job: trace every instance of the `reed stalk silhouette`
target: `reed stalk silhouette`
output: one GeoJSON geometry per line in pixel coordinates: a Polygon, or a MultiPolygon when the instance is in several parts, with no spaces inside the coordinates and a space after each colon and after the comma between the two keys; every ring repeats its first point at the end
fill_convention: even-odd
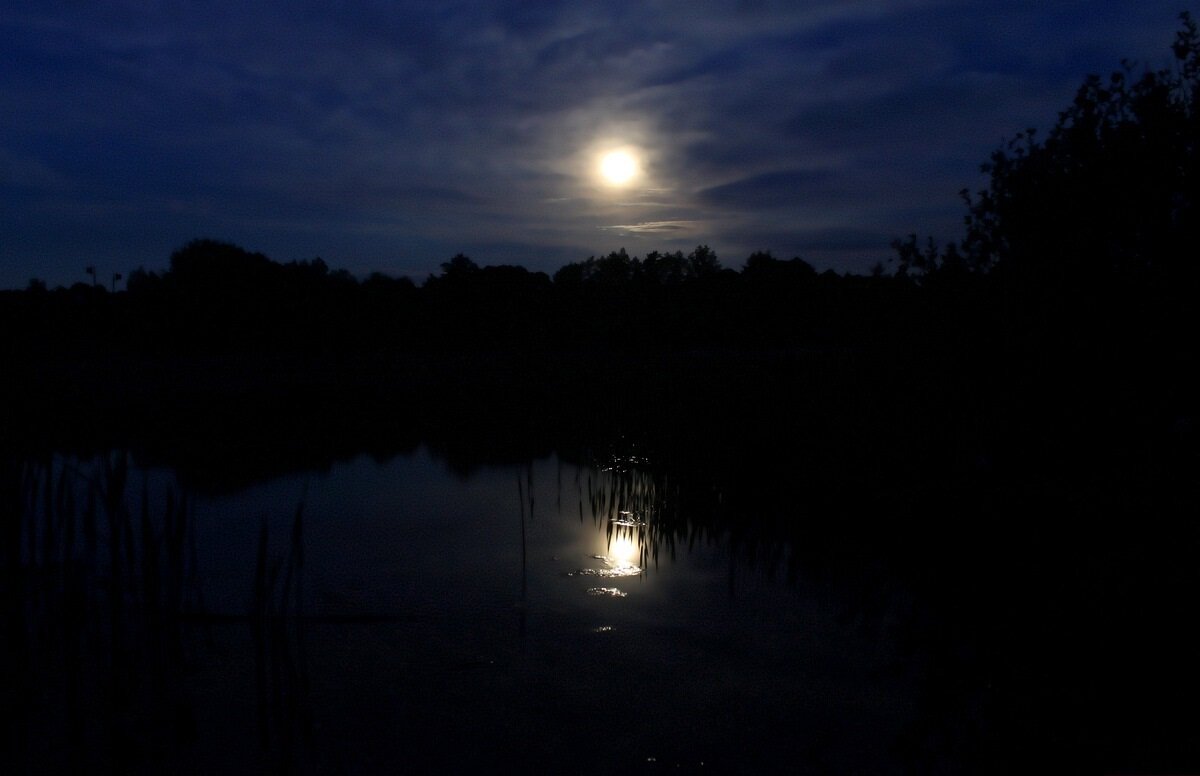
{"type": "Polygon", "coordinates": [[[278,773],[294,773],[300,768],[300,745],[312,742],[312,717],[308,702],[309,681],[304,643],[303,578],[304,563],[303,516],[304,504],[303,499],[294,513],[288,546],[282,557],[270,555],[269,529],[266,515],[262,517],[257,548],[253,588],[249,617],[254,646],[258,731],[259,744],[263,754],[278,773]]]}
{"type": "Polygon", "coordinates": [[[4,639],[0,659],[10,688],[8,718],[15,719],[4,752],[17,772],[48,767],[79,771],[105,760],[118,770],[133,759],[161,759],[164,747],[190,737],[189,713],[181,701],[180,675],[186,658],[181,628],[188,617],[203,614],[203,600],[196,583],[194,538],[187,499],[169,487],[159,510],[147,481],[143,480],[137,514],[129,508],[129,458],[125,452],[112,452],[91,461],[74,461],[63,457],[6,458],[0,468],[0,521],[4,526],[0,556],[4,639]],[[173,708],[178,714],[147,715],[147,708],[173,708]],[[51,740],[62,744],[43,752],[51,740]]]}

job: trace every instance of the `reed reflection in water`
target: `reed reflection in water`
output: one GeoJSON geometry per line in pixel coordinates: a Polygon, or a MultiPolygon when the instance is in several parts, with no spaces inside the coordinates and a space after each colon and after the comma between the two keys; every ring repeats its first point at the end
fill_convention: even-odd
{"type": "MultiPolygon", "coordinates": [[[[106,629],[50,611],[20,623],[30,647],[9,668],[58,653],[60,661],[28,673],[24,736],[46,751],[68,728],[45,717],[65,691],[54,689],[55,665],[104,680],[75,715],[90,719],[71,756],[135,771],[183,767],[239,772],[379,771],[384,763],[405,762],[415,770],[480,770],[498,762],[585,773],[636,767],[772,767],[787,761],[863,766],[881,756],[851,743],[865,728],[884,738],[901,727],[904,694],[866,676],[878,650],[832,620],[806,591],[748,571],[735,593],[727,583],[731,549],[714,523],[694,520],[677,482],[646,460],[611,458],[581,465],[549,458],[517,466],[482,467],[463,479],[425,450],[382,463],[364,456],[318,474],[280,480],[231,494],[162,495],[144,500],[142,510],[114,521],[123,580],[112,586],[102,496],[113,488],[82,489],[82,515],[94,514],[96,569],[83,591],[109,613],[109,589],[124,590],[122,617],[150,617],[147,579],[161,579],[179,604],[154,605],[155,617],[179,623],[175,667],[155,672],[123,629],[123,652],[105,647],[111,666],[92,674],[92,662],[73,657],[91,644],[52,633],[33,646],[38,629],[106,629]],[[96,703],[115,703],[123,688],[135,688],[138,701],[96,712],[96,703]],[[614,716],[609,697],[635,699],[614,716]],[[167,523],[154,521],[172,498],[174,516],[167,523]]],[[[11,628],[40,594],[32,583],[42,565],[19,560],[5,571],[24,581],[4,610],[11,628]]],[[[34,542],[24,533],[5,557],[43,558],[44,532],[34,542]]],[[[68,530],[67,518],[20,513],[58,537],[68,530]]],[[[26,750],[24,762],[45,765],[48,754],[26,750]]],[[[18,493],[45,495],[45,478],[18,493]]]]}
{"type": "Polygon", "coordinates": [[[188,624],[205,611],[198,583],[195,535],[189,502],[173,484],[144,472],[136,476],[125,453],[114,453],[88,461],[50,455],[36,460],[6,460],[0,473],[4,530],[2,579],[4,644],[1,656],[8,709],[4,753],[17,772],[61,769],[80,772],[100,762],[129,763],[147,759],[158,762],[195,737],[195,714],[185,699],[183,667],[194,658],[188,624]]]}

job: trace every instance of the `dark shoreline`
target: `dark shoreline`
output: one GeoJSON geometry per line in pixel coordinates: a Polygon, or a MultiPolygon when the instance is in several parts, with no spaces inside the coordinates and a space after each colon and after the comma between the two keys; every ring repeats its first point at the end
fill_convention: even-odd
{"type": "Polygon", "coordinates": [[[171,466],[213,487],[236,487],[271,473],[322,468],[365,451],[382,459],[426,444],[462,472],[488,463],[514,463],[554,453],[574,461],[633,443],[676,468],[701,472],[771,464],[811,485],[813,499],[834,501],[847,493],[912,509],[934,491],[1014,490],[1063,498],[1098,490],[1128,502],[1148,497],[1174,511],[1195,500],[1186,483],[1197,452],[1195,419],[1188,415],[1186,363],[1171,364],[1151,351],[1114,361],[1101,354],[1028,352],[1026,364],[991,350],[933,346],[793,347],[747,349],[715,347],[631,353],[619,350],[362,350],[341,355],[234,353],[159,358],[133,354],[95,353],[86,360],[40,359],[15,366],[3,397],[0,425],[8,454],[26,456],[66,450],[89,456],[123,447],[150,463],[171,466]]]}

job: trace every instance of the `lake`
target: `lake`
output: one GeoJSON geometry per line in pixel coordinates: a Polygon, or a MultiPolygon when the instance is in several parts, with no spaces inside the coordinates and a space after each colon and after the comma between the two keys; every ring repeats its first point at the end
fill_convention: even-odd
{"type": "Polygon", "coordinates": [[[693,433],[612,434],[547,443],[540,433],[515,441],[486,429],[311,459],[232,438],[189,461],[125,450],[9,456],[4,465],[4,677],[8,710],[3,772],[246,773],[546,772],[551,773],[950,773],[1000,771],[1033,761],[1071,770],[1168,769],[1195,761],[1198,674],[1187,637],[1197,584],[1196,530],[1162,513],[1111,524],[1099,514],[1138,515],[1138,502],[1115,502],[1098,484],[1083,492],[1076,477],[1021,478],[970,449],[947,447],[962,467],[921,478],[881,467],[882,450],[902,437],[842,416],[836,434],[803,420],[772,440],[770,422],[744,437],[745,419],[713,421],[693,433]]]}
{"type": "MultiPolygon", "coordinates": [[[[889,669],[898,660],[887,618],[865,624],[821,581],[806,579],[793,558],[752,559],[725,536],[697,527],[679,534],[673,484],[637,455],[614,456],[588,467],[549,458],[455,474],[425,448],[387,460],[358,456],[320,473],[294,474],[228,493],[190,497],[179,661],[153,676],[141,666],[127,670],[131,696],[115,714],[105,697],[88,697],[89,680],[67,700],[80,705],[79,740],[134,771],[250,772],[265,768],[299,772],[485,771],[515,763],[543,772],[669,771],[878,770],[899,762],[901,735],[914,720],[913,680],[889,669]],[[266,594],[255,588],[259,551],[278,568],[266,594]],[[270,608],[259,635],[251,611],[270,608]],[[298,508],[302,538],[292,543],[298,508]],[[285,601],[282,577],[294,570],[285,601]]],[[[25,753],[34,767],[63,764],[73,714],[51,703],[63,698],[35,687],[28,716],[35,745],[25,753]]],[[[167,470],[136,471],[129,471],[131,503],[144,485],[153,522],[178,487],[167,470]]],[[[89,642],[88,628],[106,629],[93,612],[82,616],[79,652],[109,649],[89,642]]],[[[113,574],[102,560],[88,604],[104,602],[113,574]]],[[[94,463],[59,459],[51,465],[85,476],[101,476],[94,463]]],[[[103,559],[108,539],[101,525],[97,555],[103,559]]],[[[134,502],[129,523],[138,529],[141,505],[134,502]]],[[[51,673],[43,654],[30,661],[51,673]]],[[[98,679],[95,696],[110,694],[98,679]]]]}

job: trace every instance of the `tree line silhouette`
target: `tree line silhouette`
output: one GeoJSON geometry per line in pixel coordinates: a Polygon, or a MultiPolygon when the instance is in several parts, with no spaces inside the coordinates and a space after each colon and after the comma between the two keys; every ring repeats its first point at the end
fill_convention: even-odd
{"type": "Polygon", "coordinates": [[[654,349],[693,346],[840,342],[884,331],[897,319],[884,311],[904,298],[912,280],[901,276],[819,273],[803,259],[779,260],[767,252],[752,253],[741,272],[723,267],[712,249],[702,244],[686,255],[681,251],[632,256],[623,249],[562,267],[553,276],[514,265],[481,266],[460,252],[421,284],[377,272],[361,280],[344,270],[333,270],[321,259],[280,263],[227,242],[197,238],[171,254],[169,269],[160,273],[138,268],[129,273],[126,290],[113,293],[100,284],[79,283],[51,290],[35,279],[25,291],[2,293],[0,307],[21,342],[36,350],[105,350],[171,352],[280,349],[319,352],[386,347],[553,348],[654,349]]]}

